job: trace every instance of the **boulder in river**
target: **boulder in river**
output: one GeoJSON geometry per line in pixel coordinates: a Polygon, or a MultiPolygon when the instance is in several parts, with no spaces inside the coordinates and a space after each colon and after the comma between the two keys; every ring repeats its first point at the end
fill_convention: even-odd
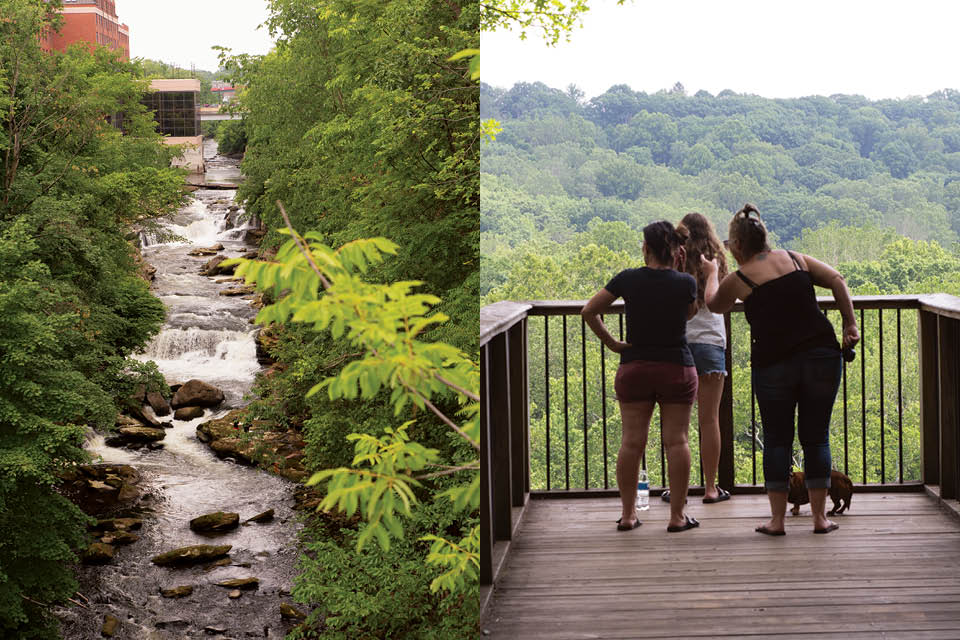
{"type": "Polygon", "coordinates": [[[221,532],[235,529],[239,524],[239,515],[235,513],[218,511],[213,513],[203,515],[191,520],[189,525],[191,530],[202,533],[209,532],[221,532]]]}
{"type": "Polygon", "coordinates": [[[101,628],[101,634],[105,637],[113,637],[120,624],[120,620],[114,616],[107,613],[104,618],[104,622],[101,628]]]}
{"type": "Polygon", "coordinates": [[[93,565],[100,565],[109,563],[113,559],[114,553],[114,549],[111,545],[100,542],[94,542],[81,555],[81,560],[84,564],[93,565]]]}
{"type": "Polygon", "coordinates": [[[159,566],[186,566],[198,564],[219,558],[228,554],[233,545],[192,545],[175,549],[153,557],[151,561],[159,566]]]}
{"type": "Polygon", "coordinates": [[[242,593],[240,590],[232,590],[228,595],[229,598],[233,599],[237,599],[241,597],[242,593]]]}
{"type": "Polygon", "coordinates": [[[211,407],[216,406],[223,402],[225,396],[221,390],[200,380],[194,379],[183,384],[174,395],[171,403],[174,408],[179,408],[187,406],[194,406],[211,407]]]}
{"type": "Polygon", "coordinates": [[[258,589],[259,585],[259,579],[255,577],[244,578],[230,579],[217,583],[217,586],[220,586],[233,589],[250,590],[258,589]]]}
{"type": "Polygon", "coordinates": [[[246,520],[245,523],[255,522],[256,523],[263,523],[272,521],[274,517],[274,509],[269,509],[246,520]]]}
{"type": "Polygon", "coordinates": [[[288,603],[280,603],[280,613],[282,618],[289,619],[303,619],[308,616],[288,603]]]}
{"type": "Polygon", "coordinates": [[[93,527],[93,531],[103,532],[136,530],[141,528],[142,524],[142,519],[136,518],[112,518],[99,520],[97,524],[93,527]]]}
{"type": "Polygon", "coordinates": [[[162,428],[156,428],[143,426],[137,427],[130,426],[128,427],[122,427],[117,430],[118,437],[125,443],[137,442],[142,443],[146,443],[155,442],[161,440],[165,437],[166,433],[162,428]]]}
{"type": "Polygon", "coordinates": [[[139,497],[140,493],[135,484],[140,480],[136,470],[127,465],[105,464],[87,464],[78,466],[58,474],[62,481],[59,491],[82,509],[86,513],[95,515],[107,512],[134,501],[139,497]],[[117,482],[118,477],[122,482],[117,482]]]}
{"type": "Polygon", "coordinates": [[[255,287],[252,285],[241,285],[243,286],[232,287],[219,291],[218,295],[227,297],[246,295],[255,293],[255,287]]]}
{"type": "Polygon", "coordinates": [[[185,597],[191,595],[193,591],[193,586],[189,585],[184,585],[166,589],[161,589],[161,595],[166,598],[176,598],[185,597]]]}
{"type": "Polygon", "coordinates": [[[179,420],[191,420],[203,416],[205,410],[203,407],[191,406],[178,408],[174,413],[174,419],[179,420]]]}
{"type": "Polygon", "coordinates": [[[139,536],[125,531],[113,531],[105,533],[101,539],[101,543],[113,545],[125,545],[130,544],[139,540],[139,536]]]}
{"type": "Polygon", "coordinates": [[[156,416],[165,416],[171,413],[171,408],[167,400],[158,392],[150,392],[146,394],[146,400],[153,410],[156,416]]]}
{"type": "Polygon", "coordinates": [[[221,263],[228,259],[224,256],[216,256],[207,262],[204,266],[201,271],[202,274],[207,276],[226,275],[232,275],[236,269],[236,265],[226,266],[221,266],[221,263]]]}

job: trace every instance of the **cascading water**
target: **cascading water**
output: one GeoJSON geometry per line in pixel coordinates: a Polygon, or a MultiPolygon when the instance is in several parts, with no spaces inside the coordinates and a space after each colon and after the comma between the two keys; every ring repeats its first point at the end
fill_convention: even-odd
{"type": "MultiPolygon", "coordinates": [[[[200,275],[200,269],[211,256],[189,257],[190,250],[220,243],[224,248],[219,254],[234,258],[249,250],[243,226],[227,228],[235,191],[200,189],[166,229],[180,239],[160,244],[147,237],[143,252],[146,261],[158,268],[153,288],[168,310],[164,328],[136,359],[155,361],[170,384],[197,378],[222,389],[227,400],[214,411],[194,420],[173,420],[160,450],[141,449],[134,451],[106,446],[102,435],[91,435],[86,448],[105,462],[133,465],[142,475],[140,486],[148,496],[139,542],[118,548],[112,563],[102,567],[80,567],[81,592],[89,601],[88,610],[76,607],[58,611],[65,639],[98,638],[106,613],[117,617],[121,624],[114,638],[159,640],[209,636],[282,638],[291,626],[279,614],[280,602],[287,602],[296,558],[295,544],[297,524],[291,506],[292,483],[264,472],[218,459],[195,435],[198,424],[225,415],[229,410],[243,405],[258,369],[252,319],[256,312],[245,297],[218,295],[238,283],[200,275]],[[149,560],[155,555],[179,547],[200,544],[232,545],[229,566],[175,569],[154,566],[149,560]],[[241,521],[272,508],[277,515],[271,523],[245,525],[212,538],[190,531],[189,520],[214,511],[239,512],[241,521]],[[214,584],[225,579],[259,577],[259,589],[245,592],[237,599],[228,598],[229,590],[214,584]],[[162,598],[159,590],[183,585],[193,585],[192,595],[177,599],[162,598]]],[[[206,142],[205,155],[221,181],[239,176],[235,163],[216,155],[215,143],[206,142]]]]}

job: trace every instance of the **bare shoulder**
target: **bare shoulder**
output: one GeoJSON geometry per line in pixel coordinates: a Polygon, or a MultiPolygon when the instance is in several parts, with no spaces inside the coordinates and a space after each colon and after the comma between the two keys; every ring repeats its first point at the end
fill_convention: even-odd
{"type": "Polygon", "coordinates": [[[780,250],[787,258],[789,261],[789,256],[793,256],[799,263],[802,269],[808,271],[810,270],[808,263],[808,257],[804,254],[794,251],[780,250]]]}

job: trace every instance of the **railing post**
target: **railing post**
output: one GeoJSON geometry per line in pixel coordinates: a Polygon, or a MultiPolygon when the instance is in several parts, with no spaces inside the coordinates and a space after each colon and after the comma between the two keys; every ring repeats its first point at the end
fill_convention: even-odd
{"type": "Polygon", "coordinates": [[[508,390],[510,396],[509,407],[509,422],[511,449],[511,497],[513,506],[524,506],[529,487],[529,463],[528,408],[527,363],[526,341],[527,321],[525,319],[508,329],[507,348],[509,352],[509,374],[511,383],[508,390]]]}
{"type": "Polygon", "coordinates": [[[480,353],[481,385],[480,395],[481,399],[480,414],[481,437],[480,435],[481,451],[480,459],[481,467],[481,510],[480,514],[481,526],[480,585],[489,585],[493,583],[493,555],[494,539],[492,533],[494,516],[492,507],[493,503],[491,490],[492,464],[490,453],[491,434],[489,384],[488,378],[490,349],[489,345],[482,345],[480,353]]]}
{"type": "Polygon", "coordinates": [[[726,369],[728,374],[725,378],[719,410],[719,423],[721,447],[719,462],[717,485],[731,492],[735,485],[734,431],[732,385],[732,370],[731,315],[728,311],[724,316],[725,329],[727,338],[727,346],[725,356],[726,369]]]}
{"type": "Polygon", "coordinates": [[[960,321],[942,315],[938,317],[939,349],[939,397],[940,443],[939,461],[940,467],[940,498],[945,499],[957,499],[958,481],[957,456],[958,432],[960,425],[960,398],[958,398],[958,363],[958,354],[960,354],[960,321]]]}
{"type": "Polygon", "coordinates": [[[512,535],[511,507],[512,503],[511,488],[514,484],[511,451],[512,447],[510,423],[511,416],[510,377],[510,352],[506,333],[500,333],[489,342],[491,356],[490,367],[489,391],[492,428],[492,437],[490,447],[490,455],[494,472],[491,476],[494,518],[493,531],[496,540],[510,540],[512,535]]]}
{"type": "Polygon", "coordinates": [[[920,384],[920,411],[922,478],[924,484],[939,485],[940,481],[939,438],[939,407],[938,318],[936,314],[926,311],[918,311],[918,341],[920,384]]]}

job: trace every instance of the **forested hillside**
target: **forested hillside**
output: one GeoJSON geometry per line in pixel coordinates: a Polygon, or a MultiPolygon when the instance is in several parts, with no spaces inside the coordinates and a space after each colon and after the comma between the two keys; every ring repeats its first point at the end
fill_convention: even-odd
{"type": "MultiPolygon", "coordinates": [[[[888,230],[913,239],[934,241],[950,251],[960,229],[960,91],[945,90],[923,98],[871,101],[859,96],[840,95],[776,100],[724,91],[715,97],[703,91],[688,97],[681,86],[649,95],[621,84],[588,101],[574,86],[562,91],[540,84],[521,83],[508,90],[481,85],[481,117],[498,119],[504,130],[482,152],[482,289],[488,300],[522,294],[512,283],[525,282],[519,272],[538,259],[564,260],[594,244],[598,249],[573,261],[596,260],[600,266],[617,261],[606,252],[629,251],[637,245],[621,222],[635,231],[654,219],[678,220],[685,212],[698,211],[711,218],[724,238],[728,219],[745,201],[757,204],[766,223],[782,245],[798,246],[805,229],[860,227],[888,230]]],[[[844,252],[839,261],[879,260],[885,242],[858,243],[863,253],[844,252]]],[[[526,296],[558,297],[560,290],[529,291],[526,296]]],[[[568,278],[584,287],[583,296],[594,286],[571,274],[568,278]]]]}
{"type": "MultiPolygon", "coordinates": [[[[503,129],[481,152],[481,289],[485,304],[501,300],[588,299],[622,268],[641,266],[642,227],[657,218],[676,222],[690,210],[710,217],[723,239],[732,214],[746,202],[756,203],[776,245],[799,250],[838,266],[855,295],[945,292],[960,295],[960,92],[947,90],[922,98],[873,101],[846,95],[779,100],[732,93],[686,95],[681,86],[650,95],[619,85],[588,101],[574,86],[563,91],[525,82],[509,89],[481,86],[481,117],[498,119],[503,129]]],[[[880,314],[873,309],[863,315],[858,361],[850,367],[843,403],[837,402],[831,432],[835,468],[850,471],[856,482],[917,481],[920,477],[916,315],[882,311],[887,340],[880,343],[880,314]]],[[[545,489],[550,455],[550,487],[563,487],[568,454],[571,486],[604,487],[604,443],[619,443],[619,416],[613,399],[604,400],[599,372],[605,365],[611,383],[617,360],[608,354],[604,365],[595,338],[587,334],[582,352],[580,318],[571,319],[565,335],[557,318],[549,323],[549,354],[543,318],[530,322],[531,437],[533,485],[545,489]]],[[[748,329],[741,314],[734,314],[732,332],[736,483],[762,483],[762,425],[751,409],[748,329]]],[[[659,433],[652,429],[647,463],[656,483],[662,479],[659,433]]],[[[608,447],[606,468],[614,469],[616,445],[608,447]]],[[[609,316],[606,323],[616,333],[617,321],[609,316]]],[[[691,479],[698,484],[697,455],[691,479]]]]}

